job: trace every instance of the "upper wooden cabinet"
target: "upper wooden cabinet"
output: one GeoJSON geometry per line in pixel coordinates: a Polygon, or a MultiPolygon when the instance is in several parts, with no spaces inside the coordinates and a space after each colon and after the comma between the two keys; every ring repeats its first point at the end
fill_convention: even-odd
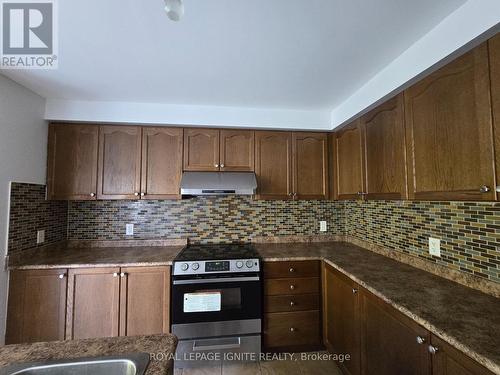
{"type": "Polygon", "coordinates": [[[142,129],[142,173],[140,194],[142,199],[161,199],[180,198],[180,182],[182,174],[183,134],[183,128],[147,127],[142,129]]]}
{"type": "Polygon", "coordinates": [[[369,199],[402,199],[407,198],[405,140],[404,113],[404,104],[403,93],[386,102],[362,117],[360,121],[364,134],[365,170],[365,197],[369,199]]]}
{"type": "Polygon", "coordinates": [[[310,133],[295,132],[292,134],[293,156],[293,192],[296,199],[326,199],[328,196],[328,147],[327,134],[323,133],[310,133]]]}
{"type": "Polygon", "coordinates": [[[50,199],[71,200],[69,199],[80,200],[96,199],[97,185],[98,136],[99,132],[98,126],[88,125],[49,124],[47,175],[48,197],[50,199]]]}
{"type": "Polygon", "coordinates": [[[97,197],[100,199],[137,199],[140,194],[141,170],[141,128],[136,126],[101,126],[99,136],[98,188],[97,197]]]}
{"type": "Polygon", "coordinates": [[[335,134],[334,146],[335,172],[335,191],[337,199],[355,199],[362,198],[365,190],[364,177],[364,143],[362,130],[358,120],[335,134]]]}
{"type": "Polygon", "coordinates": [[[487,45],[483,44],[435,72],[410,88],[405,93],[405,109],[407,144],[409,197],[416,199],[454,200],[495,200],[495,184],[492,127],[488,55],[487,45]]]}
{"type": "Polygon", "coordinates": [[[220,162],[219,157],[219,130],[213,129],[203,129],[184,129],[184,170],[189,171],[218,171],[220,162]]]}
{"type": "Polygon", "coordinates": [[[220,171],[254,171],[254,131],[238,130],[220,130],[220,171]]]}
{"type": "Polygon", "coordinates": [[[490,62],[491,82],[491,89],[494,123],[494,133],[496,157],[496,182],[497,200],[500,200],[500,33],[489,41],[490,62]]]}
{"type": "Polygon", "coordinates": [[[256,144],[255,151],[255,170],[257,178],[257,197],[261,199],[293,199],[292,184],[292,135],[288,132],[262,131],[255,132],[255,140],[256,144]]]}

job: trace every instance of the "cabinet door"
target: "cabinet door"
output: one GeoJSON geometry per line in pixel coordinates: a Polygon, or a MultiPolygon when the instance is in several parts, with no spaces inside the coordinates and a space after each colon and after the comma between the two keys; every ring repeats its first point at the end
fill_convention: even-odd
{"type": "Polygon", "coordinates": [[[67,278],[65,269],[48,270],[11,271],[10,276],[9,294],[7,318],[6,344],[30,343],[34,342],[64,340],[65,334],[65,323],[67,278]]]}
{"type": "Polygon", "coordinates": [[[338,199],[357,199],[363,197],[364,187],[364,168],[363,135],[360,127],[357,121],[346,128],[336,133],[335,146],[335,156],[336,162],[335,171],[336,191],[338,199]]]}
{"type": "Polygon", "coordinates": [[[478,363],[440,339],[433,335],[431,339],[432,348],[437,348],[437,351],[432,356],[432,375],[493,375],[493,373],[478,363]]]}
{"type": "Polygon", "coordinates": [[[328,195],[328,146],[327,135],[324,133],[304,133],[294,132],[292,136],[293,152],[293,191],[296,199],[326,199],[328,195]]]}
{"type": "Polygon", "coordinates": [[[219,171],[219,130],[213,129],[184,129],[184,171],[219,171]]]}
{"type": "Polygon", "coordinates": [[[495,200],[495,187],[492,135],[492,120],[491,115],[487,47],[483,44],[432,74],[410,88],[405,93],[405,104],[408,164],[409,197],[415,199],[454,200],[495,200]]]}
{"type": "Polygon", "coordinates": [[[98,139],[99,126],[93,125],[49,124],[47,176],[48,198],[56,200],[83,200],[96,199],[97,181],[98,139]]]}
{"type": "Polygon", "coordinates": [[[496,36],[489,40],[490,61],[491,83],[491,89],[494,123],[494,134],[496,158],[496,180],[497,200],[500,200],[500,34],[497,34],[496,36]]]}
{"type": "Polygon", "coordinates": [[[404,106],[403,93],[384,103],[361,118],[364,135],[366,162],[366,199],[402,199],[407,198],[405,140],[404,117],[404,106]]]}
{"type": "Polygon", "coordinates": [[[430,338],[428,331],[421,327],[413,321],[402,315],[393,308],[367,292],[362,291],[360,296],[361,302],[361,333],[362,373],[368,375],[398,375],[402,374],[411,375],[426,375],[431,373],[431,362],[427,344],[430,338]],[[424,339],[421,343],[417,342],[418,337],[424,339]]]}
{"type": "Polygon", "coordinates": [[[102,337],[109,337],[118,336],[119,318],[119,295],[120,285],[119,268],[96,268],[94,269],[73,269],[69,270],[67,312],[66,331],[66,339],[80,339],[102,337]]]}
{"type": "Polygon", "coordinates": [[[182,174],[183,134],[183,128],[147,127],[142,129],[142,171],[141,194],[141,199],[165,199],[180,198],[180,182],[182,174]]]}
{"type": "Polygon", "coordinates": [[[170,267],[129,267],[121,269],[122,282],[121,287],[120,310],[120,336],[146,335],[168,333],[169,329],[170,276],[170,267]]]}
{"type": "Polygon", "coordinates": [[[141,163],[141,128],[134,126],[101,126],[99,137],[99,158],[98,181],[98,199],[138,199],[140,191],[141,163]]]}
{"type": "Polygon", "coordinates": [[[291,166],[292,158],[292,137],[290,132],[280,132],[260,131],[255,133],[256,144],[255,167],[257,182],[258,198],[263,199],[292,199],[292,170],[291,166]]]}
{"type": "Polygon", "coordinates": [[[324,321],[324,338],[325,344],[331,353],[347,353],[351,356],[350,360],[339,364],[342,368],[344,372],[351,375],[360,374],[361,359],[360,346],[359,295],[356,284],[351,280],[340,274],[327,264],[324,269],[324,313],[323,317],[324,321]]]}
{"type": "Polygon", "coordinates": [[[220,167],[221,171],[254,171],[254,131],[236,130],[220,130],[220,167]]]}

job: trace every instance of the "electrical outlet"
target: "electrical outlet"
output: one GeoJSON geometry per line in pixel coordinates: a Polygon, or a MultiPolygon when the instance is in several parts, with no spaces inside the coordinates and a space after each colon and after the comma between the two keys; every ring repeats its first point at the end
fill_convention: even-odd
{"type": "Polygon", "coordinates": [[[327,222],[325,221],[320,221],[320,232],[326,232],[327,230],[327,222]]]}
{"type": "Polygon", "coordinates": [[[37,233],[37,244],[41,244],[45,242],[45,230],[38,230],[37,233]]]}
{"type": "Polygon", "coordinates": [[[130,236],[134,235],[134,224],[126,224],[126,235],[130,236]]]}
{"type": "Polygon", "coordinates": [[[441,256],[440,247],[440,239],[438,239],[430,237],[429,240],[429,253],[432,255],[440,257],[441,256]]]}

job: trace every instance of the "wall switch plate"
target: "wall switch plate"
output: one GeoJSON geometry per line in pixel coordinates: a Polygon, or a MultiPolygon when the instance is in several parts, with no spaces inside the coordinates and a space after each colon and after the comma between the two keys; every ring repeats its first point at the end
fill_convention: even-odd
{"type": "Polygon", "coordinates": [[[134,224],[126,224],[126,235],[130,236],[134,235],[134,224]]]}
{"type": "Polygon", "coordinates": [[[440,257],[441,255],[440,248],[440,244],[441,240],[439,239],[434,238],[430,237],[429,240],[429,253],[432,255],[440,257]]]}
{"type": "Polygon", "coordinates": [[[37,233],[37,244],[41,244],[45,242],[45,230],[38,230],[37,233]]]}
{"type": "Polygon", "coordinates": [[[325,221],[320,221],[320,232],[326,232],[327,230],[327,222],[325,221]]]}

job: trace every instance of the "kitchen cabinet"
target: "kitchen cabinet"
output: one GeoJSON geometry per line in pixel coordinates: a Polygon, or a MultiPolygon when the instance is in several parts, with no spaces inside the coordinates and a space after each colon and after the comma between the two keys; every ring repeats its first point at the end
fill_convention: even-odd
{"type": "Polygon", "coordinates": [[[293,155],[293,161],[292,165],[293,171],[293,192],[296,199],[326,199],[328,196],[328,145],[327,134],[321,133],[294,132],[292,135],[293,155]]]}
{"type": "Polygon", "coordinates": [[[362,374],[369,375],[373,374],[398,375],[402,374],[413,375],[423,375],[431,373],[431,360],[427,344],[431,338],[429,332],[410,319],[404,316],[385,302],[365,291],[361,291],[360,297],[361,309],[361,354],[362,374]]]}
{"type": "Polygon", "coordinates": [[[335,133],[334,157],[336,164],[334,169],[335,173],[335,181],[336,185],[335,190],[337,199],[359,199],[363,197],[365,191],[364,166],[364,141],[362,129],[358,120],[343,129],[335,133]]]}
{"type": "Polygon", "coordinates": [[[432,334],[431,341],[429,348],[432,355],[432,375],[493,375],[493,373],[437,337],[432,334]]]}
{"type": "Polygon", "coordinates": [[[191,129],[189,128],[184,130],[184,171],[219,171],[219,166],[220,162],[219,155],[219,130],[215,129],[191,129]]]}
{"type": "Polygon", "coordinates": [[[453,200],[495,200],[495,184],[491,109],[488,55],[487,44],[482,44],[422,80],[405,91],[405,111],[408,163],[408,180],[409,198],[414,199],[453,200]]]}
{"type": "Polygon", "coordinates": [[[90,125],[83,125],[61,124],[49,124],[47,168],[47,187],[48,199],[57,200],[89,200],[96,199],[97,185],[98,136],[99,132],[98,126],[90,125]]]}
{"type": "Polygon", "coordinates": [[[359,295],[359,288],[353,281],[334,269],[328,265],[324,265],[323,286],[324,306],[323,321],[324,343],[328,350],[333,353],[345,353],[350,355],[350,360],[338,364],[342,369],[345,374],[354,375],[359,375],[361,370],[360,316],[359,295]]]}
{"type": "Polygon", "coordinates": [[[10,272],[9,295],[7,317],[6,344],[13,344],[63,340],[65,335],[66,290],[67,286],[66,269],[52,269],[48,270],[14,270],[10,272]]]}
{"type": "Polygon", "coordinates": [[[99,135],[98,187],[97,199],[137,199],[140,193],[141,171],[141,128],[136,126],[100,126],[99,135]]]}
{"type": "Polygon", "coordinates": [[[171,199],[180,198],[180,182],[182,175],[183,141],[183,128],[146,127],[142,129],[142,162],[141,185],[140,194],[142,199],[171,199]]]}
{"type": "Polygon", "coordinates": [[[120,270],[121,281],[120,312],[120,335],[124,336],[145,335],[167,333],[170,331],[169,307],[170,301],[170,267],[125,267],[120,270]]]}
{"type": "Polygon", "coordinates": [[[497,200],[500,200],[500,34],[499,34],[489,40],[490,70],[491,88],[494,130],[494,136],[496,163],[496,186],[497,200]]]}
{"type": "Polygon", "coordinates": [[[220,171],[254,171],[254,131],[240,130],[220,130],[220,171]]]}
{"type": "Polygon", "coordinates": [[[387,101],[365,115],[359,120],[364,134],[365,172],[365,198],[370,199],[405,199],[407,194],[404,115],[404,104],[403,93],[387,101]]]}

